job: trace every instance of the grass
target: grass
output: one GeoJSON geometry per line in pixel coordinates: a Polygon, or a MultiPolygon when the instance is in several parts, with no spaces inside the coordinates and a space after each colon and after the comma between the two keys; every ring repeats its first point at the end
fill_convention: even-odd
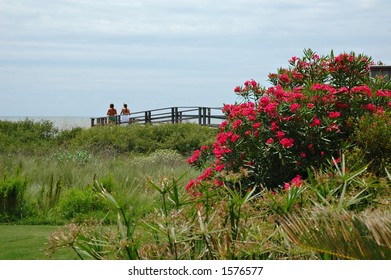
{"type": "Polygon", "coordinates": [[[12,157],[0,156],[0,178],[14,176],[22,178],[28,182],[25,192],[25,208],[29,208],[18,223],[31,224],[64,224],[63,215],[58,207],[71,190],[78,189],[85,191],[91,190],[93,183],[97,181],[103,184],[105,188],[124,199],[138,209],[140,214],[150,211],[154,201],[154,196],[148,187],[150,180],[158,181],[166,177],[178,177],[184,175],[188,180],[197,176],[198,172],[188,166],[185,162],[185,158],[174,151],[161,150],[145,156],[133,155],[90,154],[84,155],[79,151],[69,152],[62,151],[44,156],[24,156],[16,155],[12,157]]]}
{"type": "MultiPolygon", "coordinates": [[[[45,250],[49,235],[58,228],[58,226],[42,225],[0,225],[0,248],[0,260],[46,260],[51,258],[45,255],[45,250]]],[[[51,259],[61,260],[71,260],[78,259],[76,255],[69,250],[64,250],[64,249],[56,252],[51,259]]]]}

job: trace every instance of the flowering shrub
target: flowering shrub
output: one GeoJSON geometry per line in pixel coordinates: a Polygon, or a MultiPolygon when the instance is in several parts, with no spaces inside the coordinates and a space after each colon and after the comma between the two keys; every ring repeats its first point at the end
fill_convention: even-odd
{"type": "MultiPolygon", "coordinates": [[[[239,184],[248,188],[261,187],[272,189],[278,187],[287,189],[293,186],[300,186],[299,181],[306,176],[308,167],[318,167],[327,159],[339,157],[340,150],[350,143],[350,138],[358,119],[365,114],[380,114],[391,109],[391,93],[389,84],[377,82],[378,80],[370,77],[369,67],[372,63],[371,58],[364,55],[346,54],[323,56],[321,57],[310,50],[305,50],[303,58],[294,57],[290,60],[288,69],[280,68],[277,73],[268,75],[272,86],[266,89],[254,80],[245,81],[244,86],[238,86],[233,90],[242,100],[239,104],[225,105],[223,111],[228,119],[222,123],[214,144],[209,148],[203,148],[203,152],[209,152],[215,156],[215,161],[206,168],[199,178],[191,181],[187,186],[187,190],[198,190],[225,185],[233,187],[239,184]]],[[[208,157],[197,150],[187,163],[200,167],[205,161],[201,160],[208,157]]]]}

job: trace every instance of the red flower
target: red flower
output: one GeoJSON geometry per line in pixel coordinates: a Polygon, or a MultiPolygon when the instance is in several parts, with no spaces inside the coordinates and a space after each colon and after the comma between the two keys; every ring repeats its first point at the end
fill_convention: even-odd
{"type": "Polygon", "coordinates": [[[275,141],[271,138],[270,138],[265,142],[270,145],[271,144],[275,141]]]}
{"type": "Polygon", "coordinates": [[[336,158],[338,159],[333,159],[333,163],[336,164],[338,164],[341,160],[341,158],[336,158]]]}
{"type": "Polygon", "coordinates": [[[243,84],[247,87],[251,85],[253,88],[257,87],[258,84],[255,80],[251,79],[253,80],[248,80],[243,84]]]}
{"type": "Polygon", "coordinates": [[[235,135],[232,135],[231,140],[232,143],[234,143],[241,137],[237,134],[233,134],[235,135]]]}
{"type": "Polygon", "coordinates": [[[200,150],[196,150],[192,153],[194,154],[189,158],[187,159],[187,163],[190,164],[192,164],[198,160],[200,156],[201,152],[200,150]]]}
{"type": "Polygon", "coordinates": [[[367,110],[373,113],[376,112],[376,106],[370,103],[366,105],[365,108],[367,110]]]}
{"type": "Polygon", "coordinates": [[[186,186],[186,190],[188,191],[196,185],[197,181],[193,180],[190,180],[188,184],[186,186]]]}
{"type": "Polygon", "coordinates": [[[295,71],[294,70],[292,77],[293,75],[293,78],[300,80],[302,80],[303,79],[303,75],[302,74],[295,71]]]}
{"type": "Polygon", "coordinates": [[[294,143],[294,139],[292,138],[283,138],[279,141],[280,143],[284,148],[288,148],[292,147],[294,143]]]}
{"type": "Polygon", "coordinates": [[[225,184],[221,181],[217,179],[214,180],[214,184],[216,187],[220,187],[225,184]]]}
{"type": "Polygon", "coordinates": [[[284,137],[285,135],[286,134],[282,131],[278,131],[276,136],[277,136],[278,139],[280,139],[284,137]]]}
{"type": "Polygon", "coordinates": [[[240,86],[236,86],[238,87],[235,87],[234,92],[236,93],[240,93],[242,90],[240,86]]]}
{"type": "Polygon", "coordinates": [[[261,106],[262,107],[263,107],[267,106],[270,102],[271,101],[270,97],[266,96],[264,96],[260,98],[259,103],[261,106]]]}
{"type": "Polygon", "coordinates": [[[202,176],[201,174],[198,178],[198,180],[203,180],[208,178],[212,176],[212,168],[208,167],[209,168],[206,168],[202,174],[202,176]]]}
{"type": "Polygon", "coordinates": [[[282,81],[284,83],[288,83],[290,80],[288,75],[287,74],[283,74],[281,75],[280,76],[280,81],[282,81]]]}
{"type": "Polygon", "coordinates": [[[238,119],[239,120],[235,120],[233,124],[233,129],[235,129],[239,127],[242,123],[242,120],[238,119]]]}
{"type": "Polygon", "coordinates": [[[267,104],[265,108],[264,109],[265,112],[270,116],[276,116],[277,114],[277,108],[278,104],[277,102],[273,102],[268,104],[267,104]]]}
{"type": "Polygon", "coordinates": [[[333,112],[329,112],[329,115],[328,115],[330,119],[332,119],[340,117],[340,112],[335,111],[333,112]]]}
{"type": "Polygon", "coordinates": [[[354,93],[362,93],[368,96],[368,97],[372,97],[372,92],[370,88],[366,85],[361,85],[363,86],[357,86],[351,89],[351,92],[354,93]]]}
{"type": "Polygon", "coordinates": [[[256,129],[258,129],[261,125],[261,123],[259,122],[257,122],[253,124],[253,128],[256,129]]]}
{"type": "Polygon", "coordinates": [[[312,127],[316,126],[320,126],[321,123],[320,120],[315,116],[314,115],[313,122],[308,126],[312,127]]]}
{"type": "Polygon", "coordinates": [[[300,187],[303,183],[301,180],[302,177],[299,175],[298,175],[294,178],[293,178],[291,182],[293,183],[291,184],[297,187],[300,187]]]}
{"type": "Polygon", "coordinates": [[[271,131],[275,131],[279,129],[279,127],[276,122],[272,122],[271,125],[271,131]]]}
{"type": "Polygon", "coordinates": [[[301,108],[300,104],[297,103],[293,103],[290,107],[290,111],[293,113],[297,110],[301,108]]]}
{"type": "Polygon", "coordinates": [[[285,183],[284,185],[284,189],[285,191],[291,188],[291,187],[290,183],[285,183]]]}
{"type": "Polygon", "coordinates": [[[215,170],[220,172],[221,171],[223,170],[225,166],[222,164],[220,164],[216,166],[215,169],[215,170]]]}
{"type": "Polygon", "coordinates": [[[376,94],[376,96],[381,97],[387,97],[387,93],[386,92],[382,90],[378,90],[376,94]]]}
{"type": "Polygon", "coordinates": [[[290,63],[294,63],[299,59],[295,56],[294,56],[290,59],[292,60],[289,60],[290,63]]]}
{"type": "Polygon", "coordinates": [[[228,122],[226,121],[224,121],[220,124],[219,129],[220,127],[220,131],[224,131],[222,130],[227,126],[228,122]]]}

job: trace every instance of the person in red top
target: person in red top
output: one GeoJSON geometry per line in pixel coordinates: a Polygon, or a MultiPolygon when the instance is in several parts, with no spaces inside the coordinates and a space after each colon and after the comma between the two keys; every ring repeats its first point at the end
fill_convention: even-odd
{"type": "Polygon", "coordinates": [[[109,118],[109,123],[115,123],[116,121],[117,111],[114,107],[114,105],[115,104],[111,103],[109,108],[107,112],[107,114],[109,118]]]}

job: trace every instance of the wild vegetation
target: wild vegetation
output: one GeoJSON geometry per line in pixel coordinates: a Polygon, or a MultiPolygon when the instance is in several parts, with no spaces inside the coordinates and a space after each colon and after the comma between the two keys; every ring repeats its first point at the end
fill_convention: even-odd
{"type": "Polygon", "coordinates": [[[391,259],[390,173],[391,167],[391,82],[383,77],[370,78],[371,58],[364,55],[347,54],[320,56],[307,49],[303,58],[292,57],[289,67],[269,76],[272,87],[264,88],[252,79],[234,90],[241,99],[237,104],[224,106],[227,117],[218,130],[192,124],[147,126],[110,126],[58,131],[49,123],[33,123],[28,120],[17,123],[0,122],[0,155],[0,218],[3,223],[44,224],[62,225],[47,239],[46,251],[50,255],[65,247],[74,252],[75,257],[91,259],[391,259]]]}

